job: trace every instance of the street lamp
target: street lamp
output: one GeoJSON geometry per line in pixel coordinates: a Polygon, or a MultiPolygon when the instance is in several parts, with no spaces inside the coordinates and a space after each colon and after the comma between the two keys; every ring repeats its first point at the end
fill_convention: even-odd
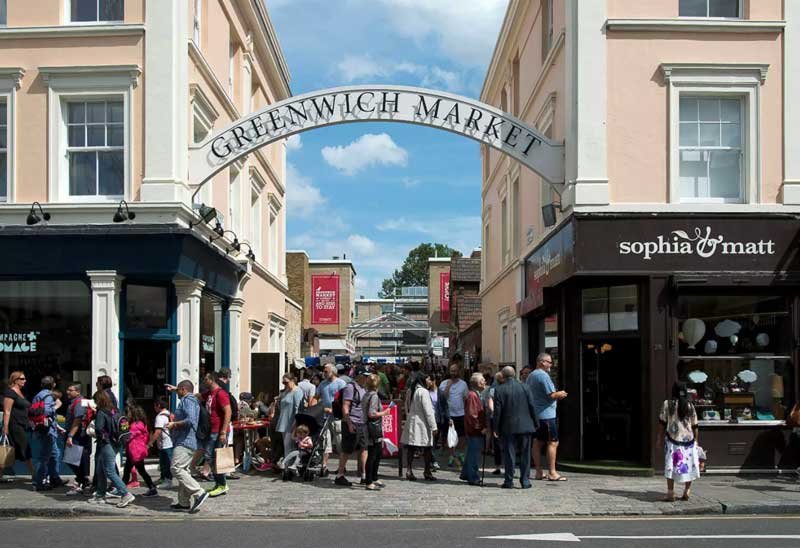
{"type": "Polygon", "coordinates": [[[113,222],[118,223],[126,221],[135,219],[136,213],[129,210],[128,204],[125,200],[121,200],[117,210],[113,217],[113,222]],[[123,213],[123,204],[126,210],[123,213]]]}
{"type": "Polygon", "coordinates": [[[554,202],[549,204],[542,206],[542,211],[543,223],[546,228],[552,227],[556,224],[557,220],[556,213],[556,209],[563,212],[561,202],[554,202]]]}
{"type": "Polygon", "coordinates": [[[44,221],[48,221],[51,219],[51,215],[48,213],[43,211],[41,205],[38,201],[32,203],[31,208],[26,220],[27,225],[36,225],[44,219],[44,221]],[[40,217],[36,214],[35,209],[37,205],[42,216],[40,217]]]}
{"type": "Polygon", "coordinates": [[[215,241],[221,238],[226,234],[229,233],[233,235],[233,240],[231,248],[226,248],[226,253],[228,253],[232,250],[240,251],[241,247],[238,237],[233,231],[229,230],[224,230],[220,234],[215,228],[215,231],[220,235],[216,238],[212,237],[209,238],[209,243],[213,243],[215,241]]]}
{"type": "MultiPolygon", "coordinates": [[[[190,228],[198,225],[202,222],[204,223],[208,223],[217,218],[217,212],[215,208],[208,206],[204,204],[194,204],[193,209],[199,210],[200,222],[190,222],[190,228]]],[[[222,228],[218,220],[217,220],[217,227],[222,228]]],[[[217,228],[215,227],[215,232],[217,232],[217,228]]],[[[218,232],[218,234],[222,234],[218,232]]]]}
{"type": "Polygon", "coordinates": [[[242,241],[240,245],[247,245],[249,249],[246,255],[246,257],[250,260],[255,261],[256,257],[253,251],[253,247],[250,243],[246,241],[242,241]]]}

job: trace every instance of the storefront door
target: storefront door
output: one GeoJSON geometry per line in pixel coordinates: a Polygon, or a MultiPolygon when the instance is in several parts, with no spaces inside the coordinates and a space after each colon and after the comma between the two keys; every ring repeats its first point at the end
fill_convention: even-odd
{"type": "Polygon", "coordinates": [[[642,431],[640,419],[642,387],[640,337],[585,338],[581,343],[583,432],[582,441],[582,456],[584,460],[615,460],[638,461],[642,431]]]}
{"type": "Polygon", "coordinates": [[[149,340],[126,340],[124,346],[124,375],[125,401],[128,402],[132,399],[145,410],[149,419],[148,424],[152,424],[154,416],[153,403],[156,397],[160,396],[169,397],[164,384],[173,384],[171,368],[173,344],[169,341],[149,340]]]}

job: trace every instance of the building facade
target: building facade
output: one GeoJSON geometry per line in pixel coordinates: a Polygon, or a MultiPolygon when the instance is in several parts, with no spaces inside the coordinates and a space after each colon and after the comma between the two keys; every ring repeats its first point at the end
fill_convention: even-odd
{"type": "Polygon", "coordinates": [[[348,335],[348,329],[355,319],[355,279],[357,274],[352,262],[347,259],[334,258],[329,260],[309,260],[308,279],[306,283],[309,289],[309,299],[304,307],[308,312],[308,327],[314,329],[319,339],[319,354],[341,355],[354,353],[355,349],[348,335]]]}
{"type": "Polygon", "coordinates": [[[33,9],[26,0],[6,0],[6,18],[0,31],[0,158],[0,249],[6,259],[0,273],[0,313],[3,339],[31,343],[2,352],[4,372],[23,369],[36,387],[40,376],[54,374],[63,382],[80,379],[90,388],[98,375],[110,375],[120,396],[146,401],[165,393],[164,384],[190,379],[198,386],[201,370],[232,368],[232,392],[250,388],[250,352],[267,351],[284,355],[286,322],[285,227],[285,151],[283,142],[262,150],[200,187],[187,178],[187,165],[194,146],[249,112],[290,96],[289,73],[263,2],[252,0],[104,0],[46,0],[33,9]]]}
{"type": "Polygon", "coordinates": [[[476,250],[467,258],[454,258],[451,263],[450,276],[450,303],[451,313],[450,317],[451,331],[449,356],[453,356],[457,353],[461,355],[466,365],[473,366],[482,362],[481,302],[480,294],[481,270],[480,250],[476,250]]]}
{"type": "Polygon", "coordinates": [[[428,320],[431,331],[431,349],[434,356],[446,358],[449,352],[450,332],[450,276],[451,258],[428,258],[428,288],[429,292],[428,307],[428,320]]]}
{"type": "Polygon", "coordinates": [[[511,1],[482,92],[482,99],[534,125],[548,138],[565,143],[566,184],[551,185],[492,150],[483,149],[483,212],[482,316],[484,360],[530,364],[539,351],[551,351],[557,362],[556,383],[571,395],[558,405],[562,431],[560,452],[571,460],[630,460],[661,469],[661,450],[652,444],[659,407],[676,380],[689,382],[701,417],[700,436],[712,469],[774,470],[797,466],[787,449],[784,415],[798,397],[796,332],[800,329],[797,245],[800,168],[800,109],[792,98],[800,93],[800,3],[779,0],[741,1],[534,0],[511,1]]]}

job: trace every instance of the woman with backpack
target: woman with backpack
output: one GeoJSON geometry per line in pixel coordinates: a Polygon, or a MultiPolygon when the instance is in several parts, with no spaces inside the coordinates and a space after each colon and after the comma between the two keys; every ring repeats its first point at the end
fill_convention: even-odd
{"type": "Polygon", "coordinates": [[[118,508],[123,508],[129,505],[135,498],[127,489],[125,484],[119,476],[115,468],[115,457],[120,448],[119,436],[121,412],[114,408],[111,400],[106,391],[102,390],[94,393],[94,400],[96,404],[95,430],[97,441],[97,448],[95,460],[95,466],[97,474],[97,490],[95,495],[86,502],[97,504],[106,502],[106,495],[108,483],[112,483],[121,497],[118,508]]]}
{"type": "Polygon", "coordinates": [[[695,409],[688,399],[688,391],[686,383],[676,382],[673,387],[672,398],[663,402],[659,417],[659,425],[656,443],[664,442],[665,452],[665,461],[664,474],[667,481],[667,494],[664,500],[668,502],[675,502],[674,482],[684,483],[684,490],[681,500],[689,501],[692,481],[700,477],[700,467],[697,446],[698,421],[695,409]]]}
{"type": "Polygon", "coordinates": [[[158,496],[158,492],[150,476],[146,470],[144,463],[146,457],[148,453],[148,445],[149,433],[146,425],[147,417],[142,407],[135,405],[129,408],[127,417],[130,424],[130,436],[127,443],[126,452],[126,458],[123,473],[122,481],[127,485],[133,468],[135,467],[139,475],[146,483],[148,490],[144,495],[146,497],[158,496]]]}

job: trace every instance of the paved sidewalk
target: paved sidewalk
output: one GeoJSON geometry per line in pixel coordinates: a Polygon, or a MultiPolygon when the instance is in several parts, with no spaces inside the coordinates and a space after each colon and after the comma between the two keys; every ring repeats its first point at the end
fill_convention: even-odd
{"type": "MultiPolygon", "coordinates": [[[[172,512],[169,507],[177,495],[173,489],[162,489],[156,498],[139,498],[127,509],[118,509],[110,505],[89,505],[84,497],[66,497],[64,489],[41,493],[33,492],[28,481],[0,485],[0,517],[41,516],[114,515],[169,517],[250,516],[270,518],[385,517],[418,516],[423,517],[462,516],[498,517],[710,514],[800,514],[800,483],[788,476],[753,477],[705,476],[694,484],[692,501],[669,503],[658,501],[664,495],[665,483],[661,477],[635,478],[571,473],[567,482],[534,481],[532,490],[500,490],[501,478],[487,474],[485,487],[471,487],[458,480],[456,471],[443,470],[436,474],[440,481],[432,484],[421,480],[410,482],[398,478],[396,469],[391,462],[382,467],[386,489],[370,492],[357,485],[349,489],[334,486],[331,477],[308,483],[297,482],[285,483],[272,474],[243,476],[241,480],[229,482],[231,489],[228,495],[208,501],[196,516],[172,512]]],[[[134,493],[143,493],[145,489],[135,489],[134,493]]]]}

